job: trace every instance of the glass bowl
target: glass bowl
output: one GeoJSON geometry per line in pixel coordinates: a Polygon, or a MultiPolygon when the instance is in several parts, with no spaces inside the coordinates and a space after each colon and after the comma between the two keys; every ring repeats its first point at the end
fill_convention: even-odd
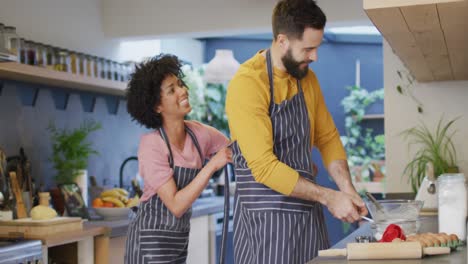
{"type": "Polygon", "coordinates": [[[366,201],[366,204],[369,210],[371,216],[375,222],[387,223],[392,223],[410,221],[414,221],[418,220],[419,214],[422,208],[424,202],[417,200],[377,200],[382,206],[384,210],[378,210],[374,204],[370,201],[366,201]]]}

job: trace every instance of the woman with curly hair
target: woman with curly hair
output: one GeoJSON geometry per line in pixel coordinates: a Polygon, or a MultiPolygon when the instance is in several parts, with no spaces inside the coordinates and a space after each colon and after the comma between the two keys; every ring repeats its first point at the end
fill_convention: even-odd
{"type": "Polygon", "coordinates": [[[201,193],[214,173],[231,161],[231,152],[228,147],[228,139],[220,132],[212,127],[193,121],[185,121],[185,117],[191,110],[187,88],[182,80],[181,63],[176,56],[163,54],[152,58],[138,65],[130,80],[126,94],[127,109],[132,118],[142,125],[154,130],[141,137],[138,153],[139,171],[144,181],[144,190],[136,216],[129,226],[126,244],[125,263],[186,263],[191,213],[191,206],[201,193]],[[203,166],[206,158],[211,158],[209,162],[203,166]]]}

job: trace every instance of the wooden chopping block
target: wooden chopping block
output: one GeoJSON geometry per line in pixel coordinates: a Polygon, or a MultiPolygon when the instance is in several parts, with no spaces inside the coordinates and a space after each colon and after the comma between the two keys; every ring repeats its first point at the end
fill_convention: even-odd
{"type": "Polygon", "coordinates": [[[426,255],[435,255],[450,254],[450,248],[444,247],[428,247],[422,248],[420,243],[416,242],[402,242],[400,243],[348,243],[346,249],[335,249],[321,250],[318,252],[318,256],[325,257],[332,257],[343,256],[349,260],[385,259],[419,259],[426,255]]]}

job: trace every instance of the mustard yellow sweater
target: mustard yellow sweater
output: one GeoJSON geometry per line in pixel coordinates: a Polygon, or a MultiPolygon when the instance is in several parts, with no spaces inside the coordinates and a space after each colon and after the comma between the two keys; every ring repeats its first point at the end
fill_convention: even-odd
{"type": "MultiPolygon", "coordinates": [[[[273,152],[273,141],[271,120],[269,114],[270,91],[266,66],[266,59],[260,52],[241,65],[240,69],[230,82],[227,90],[226,111],[232,140],[237,140],[242,153],[256,181],[264,184],[270,188],[283,194],[289,195],[297,182],[299,173],[284,163],[280,162],[273,152]]],[[[314,73],[310,70],[308,75],[300,81],[304,92],[311,128],[311,146],[317,146],[321,154],[326,167],[332,160],[346,160],[346,155],[332,117],[326,107],[318,81],[314,73]]],[[[274,68],[274,99],[277,104],[284,100],[288,100],[298,92],[296,79],[284,71],[274,68]]]]}

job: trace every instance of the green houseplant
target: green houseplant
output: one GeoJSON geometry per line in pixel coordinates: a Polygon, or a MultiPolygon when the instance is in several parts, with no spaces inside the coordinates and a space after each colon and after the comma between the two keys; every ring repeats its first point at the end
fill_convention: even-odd
{"type": "Polygon", "coordinates": [[[406,141],[409,143],[408,148],[414,145],[419,146],[412,160],[409,161],[404,170],[403,175],[409,176],[408,180],[411,185],[413,191],[416,193],[425,176],[427,162],[433,164],[435,178],[444,173],[458,173],[456,148],[452,140],[452,138],[456,131],[451,131],[452,125],[460,118],[455,118],[445,123],[442,116],[438,122],[434,133],[430,130],[426,124],[422,122],[415,127],[406,130],[401,133],[406,141]]]}
{"type": "Polygon", "coordinates": [[[383,89],[381,89],[370,92],[363,88],[358,86],[350,86],[346,88],[349,90],[349,95],[343,98],[341,104],[343,105],[345,114],[345,135],[340,136],[348,156],[348,164],[351,170],[352,177],[356,181],[371,181],[371,171],[374,175],[383,174],[385,169],[379,161],[385,160],[385,140],[384,135],[374,135],[373,130],[369,128],[365,129],[361,123],[368,107],[379,100],[383,100],[383,89]]]}
{"type": "Polygon", "coordinates": [[[49,124],[48,129],[51,133],[52,149],[52,155],[50,159],[56,172],[55,179],[57,184],[64,183],[73,183],[80,173],[81,170],[85,170],[87,167],[89,157],[94,154],[98,154],[98,152],[92,148],[92,144],[86,141],[87,138],[90,133],[101,128],[100,123],[90,120],[86,120],[78,128],[70,130],[57,128],[53,122],[49,124]]]}
{"type": "Polygon", "coordinates": [[[183,70],[184,75],[183,79],[189,88],[189,98],[192,106],[192,110],[188,117],[189,119],[196,120],[214,127],[221,131],[227,136],[229,133],[227,118],[224,110],[225,106],[226,86],[222,84],[217,84],[205,83],[203,79],[204,71],[204,67],[194,68],[184,65],[183,70]]]}

